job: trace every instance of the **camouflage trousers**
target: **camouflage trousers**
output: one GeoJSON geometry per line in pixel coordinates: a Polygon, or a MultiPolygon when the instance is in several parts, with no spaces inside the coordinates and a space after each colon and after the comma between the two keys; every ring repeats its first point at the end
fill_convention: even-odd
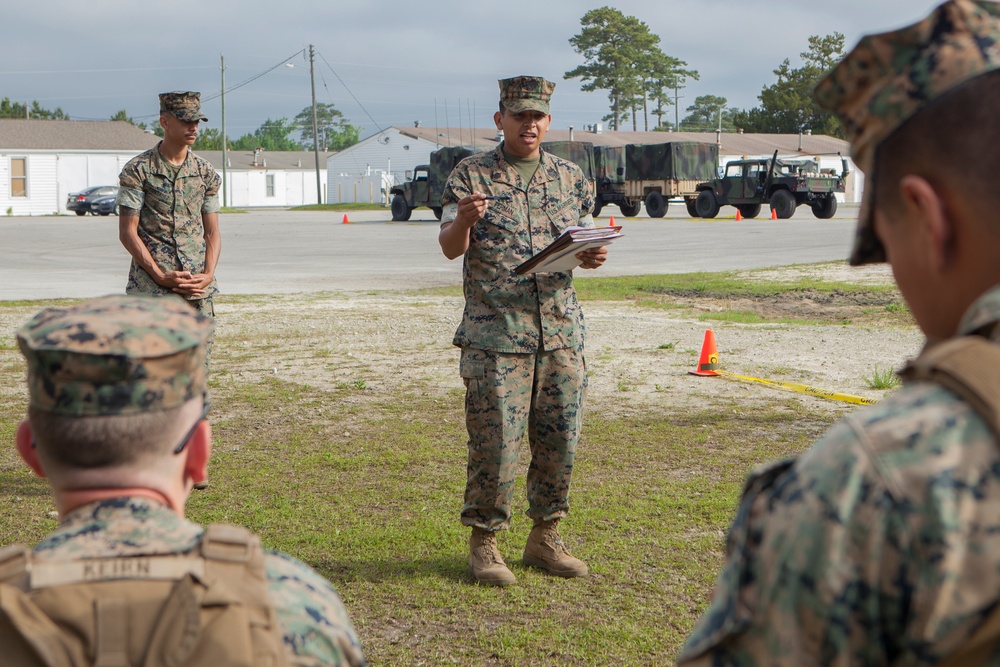
{"type": "Polygon", "coordinates": [[[467,484],[461,518],[463,524],[493,531],[506,529],[509,525],[516,464],[522,440],[527,433],[531,451],[531,458],[527,474],[527,515],[537,521],[563,518],[569,511],[568,495],[576,449],[581,430],[583,405],[587,382],[583,350],[561,349],[531,354],[508,354],[463,347],[460,367],[466,390],[465,415],[469,436],[468,449],[467,484]]]}
{"type": "MultiPolygon", "coordinates": [[[[187,300],[188,304],[201,314],[214,320],[215,316],[213,298],[210,296],[202,299],[187,300]]],[[[206,356],[205,360],[206,372],[209,368],[214,341],[214,335],[211,335],[206,342],[206,356]]]]}

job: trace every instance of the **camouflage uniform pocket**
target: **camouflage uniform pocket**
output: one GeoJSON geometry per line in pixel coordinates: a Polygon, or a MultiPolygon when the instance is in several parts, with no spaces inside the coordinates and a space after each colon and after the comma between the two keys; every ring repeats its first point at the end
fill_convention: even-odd
{"type": "Polygon", "coordinates": [[[468,393],[473,394],[478,393],[481,381],[485,378],[485,361],[481,358],[482,352],[475,350],[463,350],[460,365],[460,374],[463,379],[468,393]]]}
{"type": "Polygon", "coordinates": [[[496,207],[492,207],[487,210],[482,219],[485,222],[509,231],[516,231],[520,225],[518,221],[496,209],[496,207]]]}

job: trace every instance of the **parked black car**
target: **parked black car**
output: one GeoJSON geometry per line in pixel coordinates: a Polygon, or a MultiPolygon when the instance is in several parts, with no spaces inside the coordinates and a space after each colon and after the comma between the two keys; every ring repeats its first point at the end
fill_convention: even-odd
{"type": "Polygon", "coordinates": [[[117,193],[113,195],[102,196],[90,202],[90,213],[93,215],[100,215],[105,216],[118,213],[116,202],[117,193]]]}
{"type": "MultiPolygon", "coordinates": [[[[67,211],[73,211],[79,216],[83,216],[89,212],[96,214],[91,208],[92,204],[95,200],[110,197],[115,197],[119,188],[116,186],[94,186],[69,195],[66,205],[67,211]]],[[[109,213],[103,213],[104,216],[109,213]]]]}

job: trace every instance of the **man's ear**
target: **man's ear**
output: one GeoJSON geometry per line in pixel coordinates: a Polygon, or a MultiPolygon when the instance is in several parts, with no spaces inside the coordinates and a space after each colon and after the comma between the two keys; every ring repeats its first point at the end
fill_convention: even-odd
{"type": "Polygon", "coordinates": [[[498,111],[494,113],[494,118],[495,124],[498,130],[502,130],[502,114],[498,111]]]}
{"type": "Polygon", "coordinates": [[[919,232],[924,236],[932,265],[938,272],[952,267],[954,263],[955,239],[956,228],[942,193],[923,177],[910,174],[901,178],[899,188],[906,215],[919,225],[919,232]]]}
{"type": "Polygon", "coordinates": [[[186,476],[196,483],[204,482],[208,478],[207,467],[211,452],[211,426],[207,420],[202,420],[195,429],[185,450],[186,455],[184,471],[186,476]]]}
{"type": "Polygon", "coordinates": [[[15,438],[17,449],[21,457],[30,468],[40,477],[45,478],[46,476],[38,458],[36,449],[34,443],[34,439],[29,420],[23,420],[19,425],[15,438]]]}

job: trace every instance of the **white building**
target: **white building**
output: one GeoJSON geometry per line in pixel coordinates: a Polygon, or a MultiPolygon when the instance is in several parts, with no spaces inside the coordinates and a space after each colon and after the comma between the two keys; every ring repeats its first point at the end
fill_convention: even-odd
{"type": "Polygon", "coordinates": [[[91,186],[117,185],[120,170],[134,156],[156,145],[160,139],[124,121],[88,121],[0,119],[0,215],[48,215],[66,213],[65,203],[69,194],[91,186]]]}
{"type": "Polygon", "coordinates": [[[351,146],[331,156],[326,162],[327,180],[327,202],[332,203],[346,203],[361,202],[387,205],[386,194],[391,186],[406,180],[408,171],[412,172],[415,166],[427,163],[431,152],[444,145],[416,135],[406,128],[390,127],[351,146]]]}
{"type": "MultiPolygon", "coordinates": [[[[287,207],[328,202],[326,190],[328,161],[335,153],[319,152],[319,183],[324,192],[321,200],[317,200],[317,184],[316,155],[311,151],[300,152],[290,151],[240,151],[228,150],[225,168],[226,193],[220,192],[220,200],[227,206],[237,208],[264,207],[287,207]]],[[[209,161],[221,176],[223,172],[222,151],[197,151],[199,156],[209,161]]]]}

